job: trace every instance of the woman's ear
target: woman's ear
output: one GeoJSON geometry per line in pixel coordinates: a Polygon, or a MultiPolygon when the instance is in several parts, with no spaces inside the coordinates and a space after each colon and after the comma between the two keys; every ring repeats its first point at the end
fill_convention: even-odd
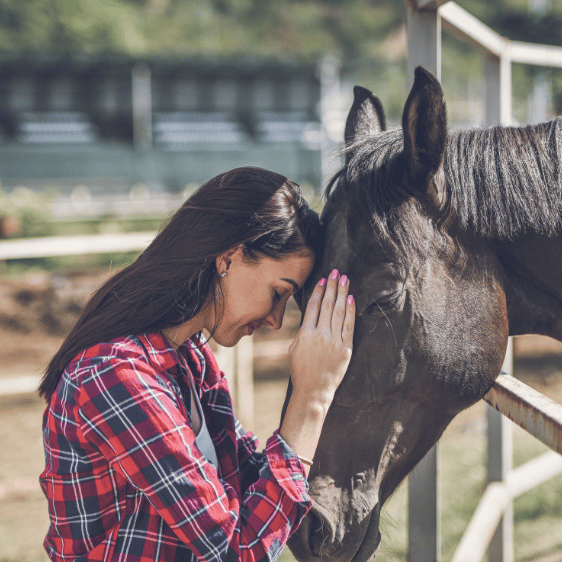
{"type": "Polygon", "coordinates": [[[241,246],[237,246],[230,249],[216,258],[216,268],[220,277],[227,273],[232,264],[233,260],[241,259],[243,256],[243,250],[241,246]]]}

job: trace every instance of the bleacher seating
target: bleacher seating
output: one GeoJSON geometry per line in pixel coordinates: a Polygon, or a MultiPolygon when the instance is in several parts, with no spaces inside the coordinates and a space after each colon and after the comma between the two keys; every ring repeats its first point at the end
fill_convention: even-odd
{"type": "Polygon", "coordinates": [[[79,112],[22,112],[18,127],[17,137],[20,142],[29,143],[49,144],[53,143],[62,144],[83,144],[94,143],[99,139],[94,126],[89,120],[86,114],[79,112]]]}
{"type": "Polygon", "coordinates": [[[267,111],[261,111],[258,116],[258,129],[261,142],[300,142],[308,146],[315,146],[319,144],[320,138],[320,125],[318,121],[312,121],[306,111],[285,111],[281,112],[267,111]]]}
{"type": "Polygon", "coordinates": [[[248,141],[247,136],[238,120],[228,112],[155,112],[153,127],[153,140],[156,146],[164,150],[176,151],[191,148],[195,145],[210,145],[214,146],[238,144],[248,141]]]}

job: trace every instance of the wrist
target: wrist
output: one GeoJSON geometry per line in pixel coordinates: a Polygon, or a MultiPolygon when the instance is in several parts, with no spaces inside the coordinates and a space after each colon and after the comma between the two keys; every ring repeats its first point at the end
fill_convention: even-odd
{"type": "Polygon", "coordinates": [[[293,385],[293,388],[289,404],[292,402],[301,410],[311,416],[318,414],[325,417],[329,408],[332,403],[335,393],[328,392],[324,389],[300,390],[293,385]]]}
{"type": "Polygon", "coordinates": [[[310,459],[314,457],[324,421],[331,402],[311,400],[309,396],[293,393],[290,398],[280,430],[280,435],[299,457],[310,459]]]}

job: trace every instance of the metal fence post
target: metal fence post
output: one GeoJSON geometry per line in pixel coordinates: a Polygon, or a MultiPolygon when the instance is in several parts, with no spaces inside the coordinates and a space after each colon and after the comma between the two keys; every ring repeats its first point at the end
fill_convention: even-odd
{"type": "MultiPolygon", "coordinates": [[[[511,421],[491,406],[487,406],[487,437],[488,441],[487,456],[487,482],[504,482],[512,468],[513,448],[513,426],[511,421]]],[[[513,562],[514,558],[513,541],[513,502],[508,503],[492,539],[489,545],[489,562],[513,562]]],[[[512,374],[513,364],[512,339],[509,338],[508,346],[502,370],[508,374],[512,374]]]]}
{"type": "MultiPolygon", "coordinates": [[[[507,125],[511,124],[511,61],[505,56],[500,58],[487,56],[485,60],[486,100],[486,125],[493,125],[500,124],[507,125]]],[[[512,467],[512,422],[492,407],[487,406],[487,439],[488,443],[487,454],[487,483],[504,481],[512,467]]],[[[514,557],[513,546],[513,506],[512,501],[506,508],[489,546],[489,562],[512,562],[514,557]]],[[[512,338],[509,338],[507,350],[502,370],[510,374],[513,372],[512,338]]]]}
{"type": "Polygon", "coordinates": [[[152,94],[151,75],[150,68],[145,64],[136,64],[132,70],[132,100],[133,122],[133,137],[135,149],[149,149],[152,145],[152,94]]]}
{"type": "MultiPolygon", "coordinates": [[[[408,562],[439,562],[441,553],[438,482],[438,452],[436,444],[413,471],[409,478],[408,562]]],[[[413,84],[415,67],[421,65],[440,79],[441,63],[441,22],[436,8],[424,11],[414,11],[409,7],[407,15],[408,59],[407,67],[408,87],[413,84]]]]}

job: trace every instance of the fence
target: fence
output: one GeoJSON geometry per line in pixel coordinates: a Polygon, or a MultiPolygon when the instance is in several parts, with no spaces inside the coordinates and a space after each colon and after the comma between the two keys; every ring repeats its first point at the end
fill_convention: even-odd
{"type": "MultiPolygon", "coordinates": [[[[530,389],[502,375],[484,399],[498,410],[488,409],[488,487],[453,558],[453,562],[480,562],[488,548],[490,562],[513,562],[513,513],[512,498],[562,471],[562,458],[556,453],[550,453],[512,471],[511,426],[507,416],[538,438],[549,437],[544,441],[557,452],[562,454],[562,406],[533,395],[530,389]]],[[[513,62],[562,68],[562,48],[507,40],[495,32],[454,3],[443,0],[410,0],[407,19],[408,51],[408,81],[413,84],[415,66],[422,65],[440,79],[442,27],[481,50],[485,57],[486,109],[486,123],[510,125],[512,118],[511,68],[513,62]]],[[[428,454],[415,470],[409,484],[409,562],[434,562],[440,560],[440,525],[437,468],[437,445],[428,454]]],[[[510,344],[504,369],[511,373],[511,348],[510,344]]]]}

